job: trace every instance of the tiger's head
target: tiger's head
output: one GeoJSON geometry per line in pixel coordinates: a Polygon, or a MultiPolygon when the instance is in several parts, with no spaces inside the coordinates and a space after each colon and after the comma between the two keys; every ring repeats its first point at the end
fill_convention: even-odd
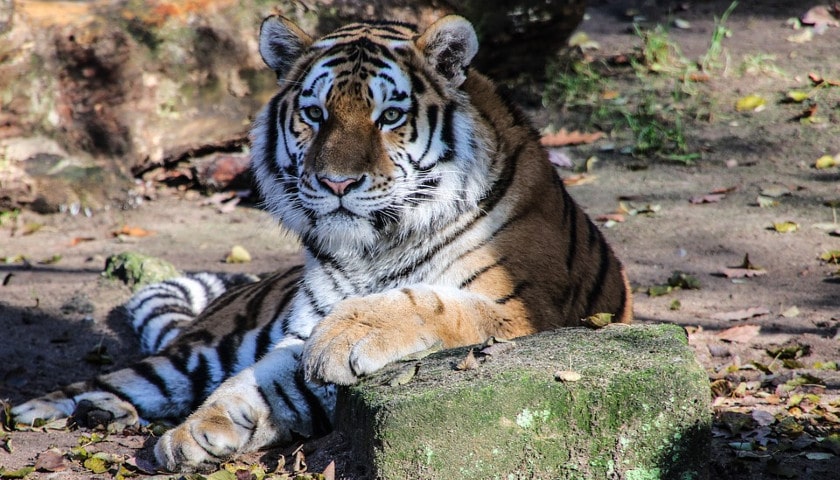
{"type": "Polygon", "coordinates": [[[351,24],[315,40],[287,19],[273,15],[262,23],[259,45],[264,62],[276,72],[281,90],[260,113],[252,132],[252,155],[256,178],[268,210],[303,238],[304,244],[332,253],[369,253],[408,236],[421,235],[449,223],[466,209],[474,208],[489,187],[487,154],[489,133],[481,126],[470,100],[461,87],[467,77],[469,63],[477,52],[478,42],[472,24],[459,16],[446,16],[421,33],[404,24],[386,22],[351,24]]]}

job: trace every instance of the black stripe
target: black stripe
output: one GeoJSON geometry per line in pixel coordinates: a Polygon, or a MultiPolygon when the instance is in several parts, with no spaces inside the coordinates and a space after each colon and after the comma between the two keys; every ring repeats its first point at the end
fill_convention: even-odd
{"type": "Polygon", "coordinates": [[[149,312],[142,324],[138,329],[138,331],[145,330],[150,322],[154,319],[169,313],[180,314],[191,318],[195,318],[195,312],[191,309],[181,303],[176,304],[174,303],[159,305],[151,310],[149,312]]]}
{"type": "Polygon", "coordinates": [[[567,191],[562,189],[564,209],[564,219],[566,219],[564,225],[568,225],[567,232],[567,237],[569,241],[566,254],[567,255],[566,262],[567,270],[571,273],[577,253],[578,245],[578,220],[579,213],[567,191]]]}
{"type": "MultiPolygon", "coordinates": [[[[147,295],[140,301],[136,305],[132,305],[132,308],[126,308],[129,315],[133,317],[136,317],[138,311],[145,307],[147,303],[158,300],[167,299],[172,299],[181,304],[182,300],[178,293],[163,287],[163,284],[157,284],[154,289],[150,289],[146,291],[155,290],[155,293],[147,295]]],[[[145,317],[148,318],[150,314],[145,317]]],[[[144,320],[143,323],[147,323],[144,320]]]]}
{"type": "MultiPolygon", "coordinates": [[[[466,257],[472,253],[486,246],[500,233],[508,228],[515,223],[527,217],[528,213],[527,211],[525,212],[521,212],[514,215],[507,220],[495,230],[485,237],[485,239],[474,245],[466,251],[461,254],[455,262],[452,262],[453,266],[458,261],[466,257]]],[[[501,257],[496,261],[499,263],[503,262],[505,257],[501,257]]]]}
{"type": "Polygon", "coordinates": [[[427,110],[427,115],[429,136],[424,150],[416,161],[411,161],[412,165],[417,169],[421,171],[425,170],[421,166],[430,149],[433,142],[437,135],[438,111],[438,107],[435,105],[430,105],[427,110]]]}
{"type": "MultiPolygon", "coordinates": [[[[589,291],[586,300],[586,312],[589,315],[601,312],[594,312],[593,310],[602,297],[605,290],[604,286],[609,272],[613,269],[612,258],[606,243],[597,230],[595,232],[599,244],[598,253],[600,261],[598,271],[589,291]]],[[[591,228],[596,228],[590,221],[591,228]]]]}
{"type": "Polygon", "coordinates": [[[521,297],[521,293],[525,288],[530,287],[530,282],[526,281],[519,281],[515,286],[512,292],[502,297],[495,300],[495,303],[500,304],[505,304],[514,299],[521,297]]]}
{"type": "MultiPolygon", "coordinates": [[[[293,133],[292,122],[292,116],[288,114],[288,105],[285,101],[280,107],[276,121],[275,128],[282,124],[285,128],[286,117],[288,116],[288,131],[293,133]]],[[[273,167],[272,174],[276,177],[280,176],[281,172],[277,160],[277,154],[276,150],[267,153],[267,160],[274,164],[273,167]]],[[[286,155],[291,160],[296,158],[291,151],[290,148],[287,136],[286,127],[281,134],[286,155]]]]}
{"type": "Polygon", "coordinates": [[[525,146],[524,143],[517,146],[516,150],[506,158],[502,170],[489,190],[483,196],[479,202],[479,208],[484,211],[488,212],[495,208],[495,207],[507,193],[508,190],[513,183],[516,173],[518,158],[525,146]]]}
{"type": "Polygon", "coordinates": [[[167,397],[171,397],[172,393],[167,384],[165,379],[157,372],[155,366],[145,361],[141,361],[129,367],[127,367],[137,375],[155,386],[161,393],[163,395],[167,397]]]}
{"type": "Polygon", "coordinates": [[[425,83],[421,77],[416,74],[413,70],[409,70],[408,73],[413,93],[417,95],[421,95],[425,93],[426,89],[425,83]]]}
{"type": "Polygon", "coordinates": [[[498,260],[475,271],[466,279],[459,284],[459,289],[464,289],[474,282],[476,280],[485,273],[494,268],[498,266],[504,261],[504,257],[500,257],[498,260]]]}
{"type": "MultiPolygon", "coordinates": [[[[222,338],[216,348],[218,353],[219,361],[221,367],[226,377],[234,373],[233,368],[238,358],[237,354],[241,345],[244,332],[235,330],[222,338]]],[[[237,319],[238,324],[241,320],[237,319]]]]}
{"type": "Polygon", "coordinates": [[[471,229],[476,222],[486,214],[484,211],[474,212],[474,217],[470,220],[466,226],[449,235],[437,244],[429,247],[425,254],[422,258],[398,271],[392,273],[381,279],[380,284],[385,283],[390,283],[397,279],[404,278],[417,269],[419,265],[425,264],[439,252],[458,238],[465,232],[471,229]]]}
{"type": "Polygon", "coordinates": [[[194,370],[190,374],[191,385],[192,389],[191,410],[197,409],[204,401],[218,386],[218,382],[213,379],[211,375],[211,371],[210,360],[202,354],[198,354],[198,364],[194,370]]]}
{"type": "Polygon", "coordinates": [[[271,176],[275,178],[280,176],[279,166],[275,160],[277,150],[278,130],[278,122],[279,122],[277,105],[281,100],[280,95],[275,95],[268,104],[267,121],[266,145],[265,147],[266,151],[262,152],[261,158],[271,176]]]}
{"type": "MultiPolygon", "coordinates": [[[[257,337],[255,344],[256,355],[258,359],[265,355],[274,343],[273,339],[271,337],[271,333],[278,317],[291,301],[297,292],[298,288],[296,286],[289,289],[278,304],[276,306],[273,314],[272,321],[263,326],[257,337]]],[[[281,333],[285,334],[285,331],[281,333]]]]}
{"type": "Polygon", "coordinates": [[[411,101],[408,113],[410,132],[408,143],[412,143],[416,142],[419,136],[419,131],[417,127],[418,111],[418,104],[416,95],[413,92],[411,96],[411,101]]]}
{"type": "Polygon", "coordinates": [[[91,390],[92,391],[98,390],[113,394],[122,400],[132,404],[141,418],[155,418],[158,412],[147,412],[140,406],[134,403],[131,398],[111,384],[106,382],[103,376],[98,376],[92,381],[91,390]]]}
{"type": "Polygon", "coordinates": [[[512,120],[513,126],[518,127],[523,127],[527,129],[526,133],[529,139],[533,142],[539,143],[540,134],[533,126],[533,124],[523,111],[511,98],[512,90],[501,84],[496,84],[496,94],[505,106],[512,120]]]}
{"type": "Polygon", "coordinates": [[[303,395],[309,409],[313,432],[313,436],[318,437],[330,432],[332,429],[332,420],[329,416],[320,402],[320,399],[309,389],[309,385],[305,381],[302,370],[298,369],[295,373],[295,385],[303,395]]]}
{"type": "MultiPolygon", "coordinates": [[[[289,396],[286,392],[282,384],[276,381],[273,381],[274,392],[281,400],[292,413],[299,419],[303,418],[300,411],[295,404],[295,403],[289,396]]],[[[270,405],[269,401],[265,402],[270,405]]],[[[277,408],[276,404],[274,407],[277,408]]]]}
{"type": "MultiPolygon", "coordinates": [[[[302,283],[301,290],[303,294],[307,297],[309,305],[313,310],[319,317],[325,317],[327,313],[320,305],[316,303],[315,295],[314,294],[305,283],[302,283]]],[[[284,331],[288,331],[287,322],[284,322],[284,331]]]]}
{"type": "Polygon", "coordinates": [[[444,162],[451,161],[454,157],[455,150],[454,146],[455,142],[454,127],[454,116],[457,106],[455,102],[450,102],[445,106],[443,121],[441,129],[441,137],[446,149],[439,160],[439,162],[444,162]]]}
{"type": "MultiPolygon", "coordinates": [[[[188,305],[195,315],[196,312],[193,309],[195,300],[192,289],[187,286],[181,284],[181,282],[171,282],[172,286],[181,292],[185,304],[188,305]]],[[[187,278],[196,282],[204,289],[207,304],[220,295],[214,295],[212,286],[200,276],[188,276],[187,278]]],[[[223,284],[222,292],[223,294],[226,289],[223,284]]]]}
{"type": "MultiPolygon", "coordinates": [[[[152,353],[156,353],[160,351],[164,346],[161,345],[165,337],[172,331],[180,327],[182,323],[175,320],[172,320],[166,324],[163,328],[159,329],[157,337],[154,342],[152,350],[152,353]]],[[[173,340],[178,338],[176,336],[173,340]]]]}

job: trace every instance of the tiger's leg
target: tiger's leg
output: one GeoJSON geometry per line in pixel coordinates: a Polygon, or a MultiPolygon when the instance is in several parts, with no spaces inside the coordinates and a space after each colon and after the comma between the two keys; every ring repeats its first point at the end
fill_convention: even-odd
{"type": "MultiPolygon", "coordinates": [[[[89,382],[78,383],[14,407],[11,412],[16,422],[31,424],[37,419],[50,420],[64,418],[74,414],[85,413],[76,421],[83,426],[96,426],[85,419],[92,411],[92,420],[99,422],[111,415],[112,423],[108,429],[116,430],[135,424],[138,420],[183,419],[201,403],[222,381],[255,362],[265,349],[269,348],[282,333],[273,328],[296,288],[300,266],[277,273],[261,281],[239,286],[227,294],[228,302],[220,301],[213,304],[181,335],[165,350],[154,356],[148,357],[131,366],[99,377],[89,382]],[[247,329],[228,320],[241,317],[246,309],[258,318],[246,317],[255,323],[247,329]]],[[[172,295],[142,296],[138,294],[128,310],[135,320],[141,319],[142,326],[135,325],[139,332],[161,330],[166,321],[180,322],[169,315],[172,295]],[[163,313],[156,307],[164,303],[163,313]],[[164,317],[163,323],[154,319],[164,317]]],[[[176,306],[188,301],[195,302],[196,293],[175,296],[176,306]]],[[[147,287],[160,293],[163,284],[176,284],[178,280],[147,287]]],[[[243,277],[243,283],[253,279],[243,277]]],[[[183,284],[177,291],[185,291],[183,284]]],[[[154,334],[157,339],[166,337],[154,334]]]]}
{"type": "Polygon", "coordinates": [[[202,405],[179,426],[165,433],[156,445],[154,452],[158,466],[170,471],[184,471],[199,470],[230,458],[237,454],[252,451],[273,444],[291,441],[294,435],[309,436],[325,434],[331,429],[335,400],[335,388],[331,385],[317,385],[305,382],[300,366],[300,357],[303,347],[303,340],[289,337],[257,363],[224,382],[202,405]]]}
{"type": "Polygon", "coordinates": [[[125,428],[135,425],[140,421],[137,411],[132,405],[113,393],[98,390],[91,382],[78,382],[46,395],[32,400],[12,408],[11,413],[16,423],[33,424],[38,420],[55,420],[74,416],[78,424],[88,427],[105,426],[111,431],[120,431],[125,428]]]}
{"type": "Polygon", "coordinates": [[[419,285],[361,297],[350,298],[339,303],[328,316],[316,325],[303,353],[303,361],[307,378],[344,385],[355,383],[359,377],[376,371],[388,364],[411,354],[428,349],[439,341],[448,348],[479,343],[491,336],[512,338],[533,333],[523,306],[518,300],[505,298],[496,299],[452,288],[419,285]]]}
{"type": "Polygon", "coordinates": [[[183,418],[222,381],[226,374],[218,368],[213,368],[214,360],[217,355],[212,347],[196,347],[187,351],[148,357],[129,367],[98,377],[91,381],[77,383],[12,408],[11,413],[16,422],[30,424],[37,419],[53,420],[72,416],[80,426],[92,427],[102,424],[114,432],[136,424],[142,419],[172,419],[183,418]]]}

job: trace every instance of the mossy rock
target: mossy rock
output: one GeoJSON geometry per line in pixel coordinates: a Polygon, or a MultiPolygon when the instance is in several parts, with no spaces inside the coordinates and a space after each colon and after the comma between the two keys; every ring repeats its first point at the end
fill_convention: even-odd
{"type": "Polygon", "coordinates": [[[107,278],[124,282],[135,290],[149,284],[159,282],[182,275],[176,267],[166,260],[133,252],[126,252],[107,257],[105,268],[102,275],[107,278]]]}
{"type": "Polygon", "coordinates": [[[674,325],[612,326],[600,330],[564,329],[515,340],[514,348],[496,355],[479,357],[479,368],[459,372],[454,367],[466,357],[468,349],[449,350],[423,359],[410,383],[389,387],[389,379],[406,364],[393,366],[359,384],[340,391],[337,430],[347,439],[359,466],[366,466],[370,478],[396,479],[509,478],[589,479],[608,478],[643,479],[706,479],[709,456],[711,415],[708,379],[688,346],[684,330],[674,325]],[[581,375],[578,381],[559,381],[556,374],[568,370],[581,375]]]}

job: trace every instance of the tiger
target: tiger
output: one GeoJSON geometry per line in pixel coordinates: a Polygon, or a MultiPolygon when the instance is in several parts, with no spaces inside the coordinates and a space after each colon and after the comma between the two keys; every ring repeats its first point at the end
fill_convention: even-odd
{"type": "Polygon", "coordinates": [[[632,296],[625,270],[601,232],[568,193],[527,117],[487,78],[469,66],[479,47],[472,23],[459,16],[445,16],[421,31],[413,25],[388,21],[353,23],[315,39],[285,17],[269,16],[261,25],[258,45],[263,61],[277,74],[279,91],[256,116],[251,132],[252,170],[266,210],[301,239],[301,264],[231,288],[196,315],[190,314],[191,286],[173,281],[136,295],[128,310],[151,355],[133,365],[65,388],[12,408],[15,421],[69,417],[78,423],[104,419],[115,429],[162,418],[177,424],[154,443],[153,460],[159,470],[187,472],[206,469],[244,453],[330,432],[335,418],[337,391],[397,360],[437,345],[448,348],[482,343],[491,337],[510,339],[560,327],[578,326],[588,316],[607,312],[615,323],[632,322],[632,296]]]}

